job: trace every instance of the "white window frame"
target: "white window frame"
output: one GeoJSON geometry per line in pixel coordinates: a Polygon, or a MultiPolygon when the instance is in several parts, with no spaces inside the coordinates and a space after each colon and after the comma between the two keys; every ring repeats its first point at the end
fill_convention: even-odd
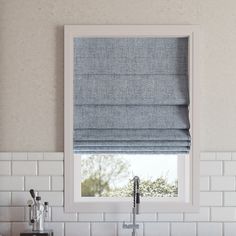
{"type": "Polygon", "coordinates": [[[186,177],[180,179],[185,179],[184,185],[188,190],[183,199],[178,201],[171,201],[150,200],[144,199],[141,204],[141,212],[180,212],[197,211],[199,207],[199,132],[198,117],[199,113],[198,104],[198,97],[197,93],[199,84],[198,71],[198,26],[186,25],[66,25],[64,28],[64,61],[65,65],[64,78],[64,138],[65,160],[65,210],[68,212],[130,212],[132,202],[121,198],[117,198],[99,201],[94,198],[88,201],[81,200],[76,202],[75,199],[76,194],[74,186],[79,183],[75,182],[76,176],[78,172],[74,166],[75,159],[73,151],[73,84],[74,48],[73,39],[76,37],[188,37],[189,46],[188,57],[188,69],[190,102],[189,111],[189,116],[191,127],[190,132],[192,140],[191,149],[189,154],[189,158],[184,159],[185,164],[180,166],[185,166],[184,170],[178,170],[186,177]]]}

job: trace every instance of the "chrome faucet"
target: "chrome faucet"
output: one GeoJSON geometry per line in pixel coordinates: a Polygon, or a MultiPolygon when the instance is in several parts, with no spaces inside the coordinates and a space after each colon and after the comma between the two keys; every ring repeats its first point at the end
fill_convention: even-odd
{"type": "Polygon", "coordinates": [[[139,184],[140,180],[138,176],[135,176],[133,179],[133,199],[132,216],[132,224],[125,224],[125,222],[123,222],[123,228],[126,229],[132,229],[132,236],[136,236],[136,229],[140,228],[138,224],[136,224],[136,215],[139,214],[140,195],[139,188],[139,184]]]}

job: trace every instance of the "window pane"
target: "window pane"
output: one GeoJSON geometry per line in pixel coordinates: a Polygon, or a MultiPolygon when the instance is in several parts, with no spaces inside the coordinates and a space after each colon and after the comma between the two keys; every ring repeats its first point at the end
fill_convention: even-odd
{"type": "Polygon", "coordinates": [[[127,197],[132,196],[132,180],[135,175],[139,176],[140,180],[140,190],[143,197],[178,197],[177,159],[178,159],[177,155],[135,155],[119,154],[115,155],[103,154],[95,155],[81,155],[81,175],[82,177],[81,190],[82,197],[127,197]]]}

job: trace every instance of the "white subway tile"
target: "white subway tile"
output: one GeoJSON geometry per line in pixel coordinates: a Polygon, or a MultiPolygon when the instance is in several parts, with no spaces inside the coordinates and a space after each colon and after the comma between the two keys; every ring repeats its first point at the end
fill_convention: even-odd
{"type": "Polygon", "coordinates": [[[78,213],[78,220],[81,221],[103,221],[103,213],[78,213]]]}
{"type": "Polygon", "coordinates": [[[0,152],[0,161],[5,160],[11,160],[12,158],[12,153],[10,152],[0,152]]]}
{"type": "Polygon", "coordinates": [[[29,152],[28,155],[28,160],[43,160],[44,157],[43,152],[29,152]]]}
{"type": "Polygon", "coordinates": [[[222,162],[220,161],[201,161],[200,164],[200,175],[203,176],[222,175],[222,162]]]}
{"type": "Polygon", "coordinates": [[[11,236],[11,223],[9,223],[3,222],[5,223],[0,223],[0,235],[5,236],[11,236]]]}
{"type": "Polygon", "coordinates": [[[63,160],[64,158],[64,153],[62,152],[45,152],[44,155],[44,160],[53,160],[51,161],[59,160],[63,160]]]}
{"type": "Polygon", "coordinates": [[[13,152],[12,155],[12,160],[27,160],[27,156],[28,156],[26,152],[13,152]]]}
{"type": "Polygon", "coordinates": [[[203,206],[220,206],[222,205],[222,201],[223,197],[221,192],[200,192],[200,205],[203,206]]]}
{"type": "Polygon", "coordinates": [[[146,222],[144,221],[148,222],[149,220],[149,222],[153,221],[157,221],[157,214],[155,213],[142,213],[136,216],[136,218],[137,221],[146,222]]]}
{"type": "Polygon", "coordinates": [[[195,236],[196,234],[196,224],[194,223],[171,223],[171,236],[195,236]]]}
{"type": "Polygon", "coordinates": [[[235,176],[236,174],[236,161],[225,161],[224,164],[224,174],[226,175],[230,175],[235,176]]]}
{"type": "Polygon", "coordinates": [[[12,161],[12,175],[37,175],[37,162],[35,161],[12,161]]]}
{"type": "Polygon", "coordinates": [[[41,190],[50,190],[50,177],[42,176],[26,176],[25,179],[25,186],[26,190],[35,189],[36,191],[41,190]]]}
{"type": "Polygon", "coordinates": [[[12,222],[12,236],[19,236],[20,234],[20,232],[24,232],[32,229],[32,228],[29,224],[28,222],[12,222]]]}
{"type": "Polygon", "coordinates": [[[12,192],[12,205],[17,206],[23,206],[27,205],[27,201],[30,199],[31,199],[30,193],[28,192],[12,192]]]}
{"type": "Polygon", "coordinates": [[[232,158],[232,160],[236,160],[236,152],[232,152],[231,154],[232,158]]]}
{"type": "Polygon", "coordinates": [[[231,160],[231,152],[217,152],[216,155],[216,159],[219,160],[231,160]]]}
{"type": "Polygon", "coordinates": [[[0,207],[0,221],[24,221],[24,208],[22,207],[0,207]]]}
{"type": "Polygon", "coordinates": [[[0,175],[2,176],[7,175],[11,175],[11,162],[9,161],[0,161],[0,175]]]}
{"type": "Polygon", "coordinates": [[[61,191],[60,190],[62,191],[64,188],[64,180],[63,176],[52,176],[51,179],[52,186],[51,187],[53,191],[57,190],[61,191]]]}
{"type": "Polygon", "coordinates": [[[0,192],[0,206],[10,206],[11,204],[11,192],[0,192]]]}
{"type": "Polygon", "coordinates": [[[92,223],[91,228],[92,226],[91,232],[92,230],[92,236],[116,236],[116,223],[92,223]]]}
{"type": "Polygon", "coordinates": [[[64,236],[64,223],[58,223],[46,222],[45,225],[45,229],[52,230],[53,230],[54,235],[57,236],[64,236]]]}
{"type": "Polygon", "coordinates": [[[74,223],[70,222],[72,223],[66,223],[65,226],[65,235],[68,236],[90,236],[90,224],[88,223],[74,223]]]}
{"type": "Polygon", "coordinates": [[[236,206],[236,192],[225,192],[224,195],[224,205],[227,206],[236,206]]]}
{"type": "Polygon", "coordinates": [[[52,206],[63,206],[63,192],[41,192],[40,191],[39,196],[41,196],[42,200],[45,201],[49,202],[49,205],[52,206]]]}
{"type": "Polygon", "coordinates": [[[236,223],[224,223],[224,236],[235,236],[236,228],[236,223]]]}
{"type": "Polygon", "coordinates": [[[185,213],[185,221],[209,221],[210,219],[209,220],[210,214],[210,209],[205,207],[202,207],[200,208],[198,213],[185,213]]]}
{"type": "Polygon", "coordinates": [[[211,177],[211,190],[216,191],[220,191],[235,190],[235,177],[223,176],[215,176],[211,177]]]}
{"type": "Polygon", "coordinates": [[[232,207],[213,207],[211,210],[211,220],[214,221],[235,221],[236,219],[236,208],[232,207]]]}
{"type": "Polygon", "coordinates": [[[205,176],[204,177],[200,177],[200,191],[208,191],[210,188],[209,181],[209,177],[205,176]]]}
{"type": "Polygon", "coordinates": [[[129,213],[105,213],[105,221],[130,221],[131,217],[129,213]]]}
{"type": "Polygon", "coordinates": [[[4,191],[8,191],[9,189],[9,191],[20,190],[24,190],[24,177],[16,176],[0,176],[0,190],[4,191]]]}
{"type": "MultiPolygon", "coordinates": [[[[222,221],[236,221],[236,192],[224,192],[224,199],[221,192],[201,192],[201,206],[222,206],[223,198],[225,207],[212,207],[211,216],[211,220],[216,222],[205,222],[209,220],[209,207],[201,207],[199,213],[184,213],[184,220],[187,222],[179,222],[171,223],[172,236],[183,235],[196,235],[196,222],[198,222],[198,236],[211,235],[222,236],[222,221]],[[183,232],[180,235],[179,231],[183,232]]],[[[76,213],[64,213],[63,207],[53,207],[52,212],[52,221],[63,221],[55,223],[50,222],[46,223],[49,228],[54,228],[58,231],[58,235],[64,236],[64,222],[67,222],[65,227],[66,236],[73,236],[76,231],[76,235],[89,235],[90,228],[89,226],[92,221],[92,236],[103,235],[116,236],[117,231],[119,236],[130,235],[132,231],[122,229],[122,223],[118,223],[118,230],[117,227],[117,221],[130,221],[130,214],[112,213],[105,214],[105,221],[115,221],[111,223],[105,222],[95,223],[95,221],[103,221],[103,213],[78,213],[78,220],[83,222],[68,222],[77,220],[76,213]],[[107,226],[110,233],[106,234],[107,226]]],[[[44,153],[44,161],[42,161],[42,154],[37,156],[37,153],[28,153],[28,159],[33,161],[14,161],[12,166],[13,174],[20,175],[30,175],[32,168],[24,168],[31,163],[37,163],[33,160],[39,160],[39,163],[43,163],[40,169],[42,175],[53,175],[51,178],[52,190],[62,192],[40,192],[39,194],[43,201],[48,201],[51,206],[63,206],[63,176],[56,175],[63,175],[63,161],[58,161],[63,159],[63,153],[54,159],[54,152],[48,155],[44,153]],[[47,167],[48,162],[51,165],[57,163],[61,163],[60,168],[51,169],[47,167]],[[15,163],[20,163],[17,168],[15,163]],[[26,173],[29,169],[30,173],[26,173]]],[[[216,153],[200,157],[205,160],[200,162],[203,163],[202,177],[200,179],[200,185],[201,191],[209,191],[210,188],[214,191],[231,191],[235,190],[236,161],[228,161],[230,153],[216,153]],[[217,176],[222,174],[222,164],[224,161],[224,174],[229,176],[217,176]],[[217,160],[211,161],[214,155],[217,160]],[[209,182],[211,182],[211,186],[209,188],[209,182]],[[207,176],[214,175],[211,177],[207,176]]],[[[9,192],[0,192],[0,206],[5,206],[0,208],[0,220],[9,221],[24,221],[24,207],[8,207],[11,203],[11,194],[12,196],[12,206],[21,206],[26,205],[30,196],[28,192],[16,192],[24,190],[24,177],[20,176],[1,176],[0,178],[0,190],[9,192]]],[[[183,221],[183,213],[162,213],[158,214],[158,220],[168,222],[149,222],[156,221],[156,213],[146,213],[137,216],[137,221],[146,221],[144,229],[145,236],[164,235],[169,235],[170,227],[168,221],[183,221]]],[[[25,185],[27,189],[33,188],[37,190],[36,186],[29,187],[29,183],[34,181],[38,178],[38,183],[42,188],[42,183],[46,184],[46,188],[40,189],[46,191],[50,190],[50,176],[25,176],[26,181],[25,185]]],[[[232,236],[232,231],[236,231],[236,223],[225,223],[224,232],[224,236],[232,236]]],[[[15,229],[21,227],[25,227],[24,223],[13,223],[12,230],[14,236],[18,236],[15,229]]],[[[16,160],[21,160],[26,157],[14,154],[14,158],[23,158],[16,160]]],[[[143,235],[143,224],[140,224],[141,228],[138,235],[143,235]]],[[[1,153],[0,156],[0,175],[1,175],[1,162],[11,162],[7,161],[1,161],[1,153]]],[[[5,157],[11,159],[11,153],[5,157]]],[[[236,160],[236,153],[231,157],[236,160]]],[[[0,223],[0,235],[1,233],[1,225],[6,223],[0,223]]],[[[3,175],[9,175],[9,170],[8,172],[3,175]]]]}
{"type": "Polygon", "coordinates": [[[39,175],[63,175],[63,162],[61,161],[39,161],[39,175]]]}
{"type": "Polygon", "coordinates": [[[66,213],[64,212],[64,208],[62,207],[52,207],[52,221],[77,221],[77,214],[75,213],[66,213]]]}
{"type": "Polygon", "coordinates": [[[198,236],[222,236],[222,225],[221,223],[217,223],[207,222],[209,223],[201,222],[203,223],[198,223],[198,236]]]}
{"type": "MultiPolygon", "coordinates": [[[[132,230],[130,229],[124,229],[123,227],[123,223],[119,223],[118,226],[118,236],[130,236],[132,232],[132,230]]],[[[136,223],[139,225],[139,229],[136,230],[137,234],[137,236],[143,236],[143,224],[141,223],[136,223]]],[[[130,224],[132,222],[125,222],[130,224]]],[[[113,234],[111,235],[115,235],[117,234],[113,234]]],[[[93,234],[91,235],[93,236],[93,234]]]]}
{"type": "Polygon", "coordinates": [[[24,221],[29,221],[29,207],[27,206],[25,207],[24,208],[24,221]]]}
{"type": "Polygon", "coordinates": [[[202,152],[200,155],[200,159],[203,160],[210,160],[211,161],[216,159],[216,153],[214,152],[202,152]]]}
{"type": "Polygon", "coordinates": [[[170,230],[170,228],[169,223],[145,223],[144,231],[144,235],[149,236],[169,236],[170,230]]]}
{"type": "Polygon", "coordinates": [[[158,221],[183,221],[183,213],[159,213],[158,216],[158,221]]]}

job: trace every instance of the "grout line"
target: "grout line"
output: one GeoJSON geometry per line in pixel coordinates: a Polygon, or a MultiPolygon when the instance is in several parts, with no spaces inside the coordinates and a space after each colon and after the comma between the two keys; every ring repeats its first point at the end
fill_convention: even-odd
{"type": "Polygon", "coordinates": [[[12,228],[13,223],[11,221],[10,226],[10,235],[13,235],[13,226],[12,228]]]}
{"type": "MultiPolygon", "coordinates": [[[[13,202],[12,201],[12,190],[9,190],[10,194],[11,203],[11,207],[13,202]]],[[[13,173],[12,169],[12,165],[13,165],[12,161],[10,162],[11,166],[11,177],[12,175],[12,171],[13,173]]],[[[24,183],[25,185],[25,182],[23,178],[24,183]]],[[[25,189],[25,188],[24,187],[24,189],[25,189]]]]}
{"type": "Polygon", "coordinates": [[[37,159],[36,164],[36,176],[39,176],[39,161],[37,159]]]}
{"type": "Polygon", "coordinates": [[[14,205],[13,204],[12,191],[10,193],[10,206],[14,205]]]}
{"type": "Polygon", "coordinates": [[[225,207],[225,192],[222,192],[222,207],[225,207]]]}
{"type": "Polygon", "coordinates": [[[196,226],[195,230],[196,232],[196,236],[198,236],[198,223],[200,222],[196,222],[196,226]]]}
{"type": "Polygon", "coordinates": [[[235,184],[234,188],[236,191],[236,176],[234,176],[235,180],[235,182],[234,180],[235,184]]]}
{"type": "Polygon", "coordinates": [[[225,176],[225,161],[222,161],[222,176],[225,176]]]}
{"type": "Polygon", "coordinates": [[[146,225],[144,221],[143,224],[143,236],[147,235],[145,233],[145,231],[146,225]]]}
{"type": "Polygon", "coordinates": [[[171,234],[170,229],[170,222],[166,223],[168,224],[168,236],[172,235],[171,234]]]}
{"type": "Polygon", "coordinates": [[[10,164],[10,173],[12,177],[13,175],[13,161],[11,159],[10,164]]]}
{"type": "Polygon", "coordinates": [[[118,232],[119,222],[116,222],[115,226],[116,228],[115,227],[116,236],[118,236],[118,232]]]}
{"type": "Polygon", "coordinates": [[[52,188],[51,183],[52,182],[51,178],[52,180],[51,176],[47,176],[49,177],[49,192],[52,192],[52,188]]]}
{"type": "Polygon", "coordinates": [[[212,220],[212,207],[209,207],[209,222],[213,221],[212,220]]]}
{"type": "Polygon", "coordinates": [[[207,177],[209,178],[209,191],[211,191],[212,187],[212,181],[211,176],[207,177]]]}
{"type": "Polygon", "coordinates": [[[67,225],[68,224],[64,223],[64,236],[66,235],[66,231],[67,225]]]}
{"type": "Polygon", "coordinates": [[[26,180],[24,175],[23,178],[23,191],[26,191],[26,180]]]}
{"type": "Polygon", "coordinates": [[[89,230],[90,236],[92,236],[92,224],[93,223],[89,222],[89,230]]]}
{"type": "Polygon", "coordinates": [[[26,211],[26,207],[24,207],[24,220],[26,220],[26,215],[27,215],[26,211]]]}

